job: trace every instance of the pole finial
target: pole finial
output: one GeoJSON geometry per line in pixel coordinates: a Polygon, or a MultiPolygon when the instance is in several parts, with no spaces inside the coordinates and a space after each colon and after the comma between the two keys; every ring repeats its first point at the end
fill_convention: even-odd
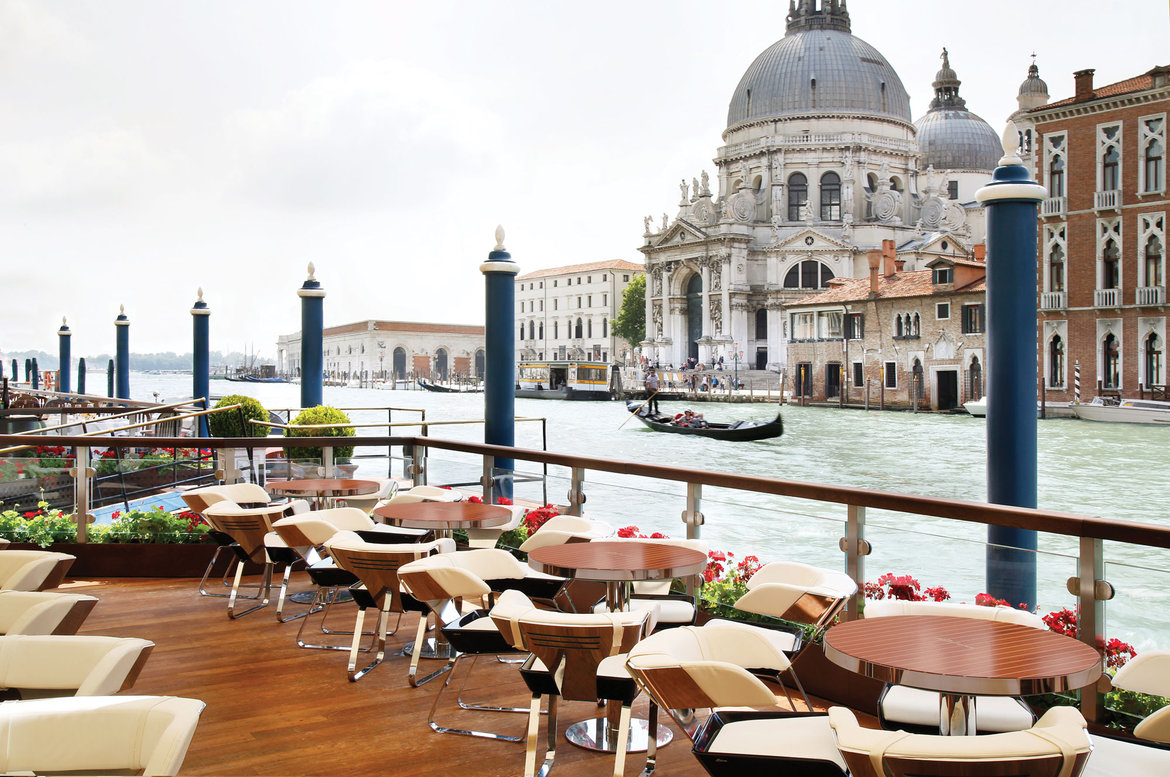
{"type": "Polygon", "coordinates": [[[505,234],[502,225],[497,225],[495,232],[495,238],[497,244],[494,249],[496,251],[506,251],[504,244],[504,238],[505,234]]]}
{"type": "Polygon", "coordinates": [[[310,261],[307,266],[308,278],[309,281],[315,280],[315,267],[314,263],[310,261]]]}
{"type": "Polygon", "coordinates": [[[197,287],[197,297],[198,301],[202,302],[203,300],[203,291],[201,287],[197,287]]]}
{"type": "Polygon", "coordinates": [[[120,316],[124,316],[124,305],[120,305],[119,310],[119,314],[120,316]]]}
{"type": "Polygon", "coordinates": [[[62,325],[64,328],[67,324],[67,320],[65,316],[62,316],[62,325]]]}
{"type": "Polygon", "coordinates": [[[1019,155],[1019,151],[1021,146],[1019,130],[1014,122],[1009,120],[1006,124],[1002,134],[1001,139],[1004,150],[1004,155],[999,162],[999,166],[1012,165],[1022,165],[1023,162],[1019,155]]]}

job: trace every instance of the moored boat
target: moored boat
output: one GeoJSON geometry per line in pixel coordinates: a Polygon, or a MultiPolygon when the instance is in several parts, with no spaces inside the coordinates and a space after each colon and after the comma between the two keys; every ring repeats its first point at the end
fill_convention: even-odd
{"type": "Polygon", "coordinates": [[[975,417],[985,417],[987,413],[987,397],[985,395],[976,400],[969,401],[963,404],[963,408],[971,415],[975,417]]]}
{"type": "Polygon", "coordinates": [[[1096,397],[1091,403],[1071,405],[1073,412],[1078,418],[1093,421],[1126,423],[1170,425],[1170,402],[1141,399],[1123,399],[1113,404],[1106,403],[1101,397],[1096,397]]]}
{"type": "Polygon", "coordinates": [[[731,423],[708,422],[703,426],[688,426],[675,423],[672,416],[659,413],[651,413],[636,401],[627,401],[627,408],[633,414],[637,409],[636,418],[653,431],[694,435],[732,441],[750,441],[768,439],[778,437],[783,433],[783,425],[780,413],[771,421],[739,421],[731,423]]]}
{"type": "Polygon", "coordinates": [[[515,397],[526,398],[583,400],[610,400],[613,396],[610,385],[610,368],[608,364],[597,362],[556,361],[536,363],[522,363],[518,365],[515,397]]]}
{"type": "Polygon", "coordinates": [[[422,388],[428,391],[439,393],[482,393],[483,389],[480,387],[469,386],[465,387],[444,386],[439,384],[429,382],[419,378],[416,383],[422,388]]]}

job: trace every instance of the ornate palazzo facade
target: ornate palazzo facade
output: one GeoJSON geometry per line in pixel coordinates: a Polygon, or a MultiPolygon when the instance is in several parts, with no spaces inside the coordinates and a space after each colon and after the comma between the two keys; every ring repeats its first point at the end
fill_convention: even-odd
{"type": "MultiPolygon", "coordinates": [[[[679,183],[680,199],[675,217],[645,218],[642,247],[647,269],[647,339],[641,344],[643,355],[663,365],[680,365],[692,357],[705,364],[741,352],[741,361],[760,369],[783,368],[787,341],[785,305],[828,286],[833,278],[863,277],[868,273],[865,252],[892,239],[911,264],[921,260],[921,249],[943,233],[952,235],[951,250],[966,251],[982,238],[982,211],[968,200],[996,163],[979,160],[975,177],[966,161],[935,170],[918,142],[906,92],[896,72],[875,48],[852,35],[844,0],[803,0],[790,6],[786,36],[760,55],[744,74],[731,99],[723,146],[717,150],[715,192],[707,175],[679,183]]],[[[957,95],[958,81],[946,60],[936,79],[937,110],[955,107],[942,99],[957,95]]],[[[935,131],[938,149],[946,148],[946,131],[935,131]]]]}

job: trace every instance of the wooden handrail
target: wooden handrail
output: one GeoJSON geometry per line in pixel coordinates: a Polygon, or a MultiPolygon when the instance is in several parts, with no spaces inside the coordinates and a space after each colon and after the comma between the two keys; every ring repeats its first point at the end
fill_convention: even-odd
{"type": "MultiPolygon", "coordinates": [[[[414,436],[255,438],[110,438],[106,437],[53,437],[54,444],[70,446],[123,446],[233,448],[368,446],[414,446],[605,472],[724,488],[907,513],[942,517],[971,523],[1030,529],[1060,535],[1106,540],[1170,549],[1170,527],[1066,512],[1026,508],[763,477],[571,455],[528,449],[414,436]]],[[[44,444],[44,437],[24,435],[0,436],[0,446],[44,444]]]]}

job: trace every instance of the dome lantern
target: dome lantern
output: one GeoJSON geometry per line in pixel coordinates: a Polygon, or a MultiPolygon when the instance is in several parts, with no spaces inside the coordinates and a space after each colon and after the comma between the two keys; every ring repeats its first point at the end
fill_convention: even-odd
{"type": "Polygon", "coordinates": [[[1003,152],[998,135],[983,119],[967,110],[965,102],[959,95],[960,79],[950,65],[948,51],[944,48],[941,55],[943,63],[933,82],[935,96],[926,115],[915,122],[916,135],[923,157],[922,166],[941,170],[991,171],[995,169],[1003,152]]]}

